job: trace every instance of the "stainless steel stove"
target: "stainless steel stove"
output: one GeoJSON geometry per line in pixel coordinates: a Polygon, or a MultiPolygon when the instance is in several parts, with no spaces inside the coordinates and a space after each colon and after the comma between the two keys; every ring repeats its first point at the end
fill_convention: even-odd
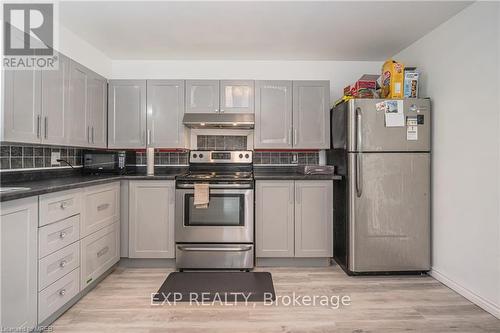
{"type": "Polygon", "coordinates": [[[191,151],[189,160],[190,164],[189,171],[186,175],[177,177],[176,188],[175,230],[176,252],[176,265],[179,270],[188,269],[252,269],[254,264],[254,185],[252,167],[252,151],[191,151]],[[209,202],[207,207],[198,207],[194,205],[195,185],[201,183],[208,184],[209,190],[209,202]]]}

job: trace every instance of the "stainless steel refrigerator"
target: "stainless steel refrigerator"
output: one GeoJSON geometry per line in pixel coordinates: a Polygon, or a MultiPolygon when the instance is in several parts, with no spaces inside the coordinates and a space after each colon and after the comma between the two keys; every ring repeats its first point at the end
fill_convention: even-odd
{"type": "Polygon", "coordinates": [[[331,149],[327,153],[327,164],[336,165],[339,174],[343,176],[342,181],[334,181],[334,259],[348,274],[379,273],[414,273],[428,271],[430,267],[430,216],[431,104],[429,99],[407,99],[393,102],[389,105],[399,105],[396,111],[387,109],[383,99],[353,99],[336,106],[331,112],[331,149]]]}

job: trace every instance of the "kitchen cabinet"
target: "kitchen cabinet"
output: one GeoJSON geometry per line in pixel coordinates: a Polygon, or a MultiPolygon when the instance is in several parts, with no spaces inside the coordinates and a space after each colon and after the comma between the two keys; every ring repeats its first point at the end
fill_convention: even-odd
{"type": "Polygon", "coordinates": [[[89,109],[87,114],[88,120],[88,126],[90,127],[89,146],[97,148],[107,148],[107,80],[95,73],[91,72],[88,81],[88,87],[87,104],[89,109]]]}
{"type": "Polygon", "coordinates": [[[185,92],[183,80],[147,80],[147,146],[159,148],[186,148],[186,129],[183,123],[184,107],[185,109],[184,96],[185,92]]]}
{"type": "Polygon", "coordinates": [[[68,129],[65,125],[69,112],[65,100],[69,93],[69,85],[70,59],[59,53],[58,70],[41,70],[41,115],[42,119],[41,130],[41,143],[47,144],[62,145],[68,144],[68,129]]]}
{"type": "Polygon", "coordinates": [[[3,70],[4,76],[4,87],[3,126],[2,141],[29,143],[41,143],[41,106],[40,102],[41,90],[41,75],[40,71],[30,70],[3,70]]]}
{"type": "Polygon", "coordinates": [[[93,233],[119,220],[120,216],[120,183],[116,181],[116,183],[92,186],[85,189],[83,196],[84,205],[83,206],[84,212],[81,227],[81,236],[84,237],[93,233]]]}
{"type": "Polygon", "coordinates": [[[219,80],[186,80],[186,113],[206,113],[219,112],[219,80]]]}
{"type": "Polygon", "coordinates": [[[254,81],[250,80],[186,80],[186,113],[254,113],[254,81]]]}
{"type": "Polygon", "coordinates": [[[0,203],[1,213],[0,232],[0,327],[5,328],[29,329],[35,327],[37,323],[37,260],[38,196],[0,203]]]}
{"type": "Polygon", "coordinates": [[[318,181],[306,180],[304,181],[295,181],[295,257],[329,257],[333,256],[333,181],[318,181]]]}
{"type": "Polygon", "coordinates": [[[267,148],[275,148],[292,149],[292,81],[256,81],[255,96],[255,114],[254,149],[267,148]]]}
{"type": "Polygon", "coordinates": [[[254,113],[254,81],[250,80],[222,80],[220,83],[220,113],[254,113]]]}
{"type": "Polygon", "coordinates": [[[294,257],[294,181],[256,181],[256,187],[255,221],[256,225],[256,257],[294,257]]]}
{"type": "Polygon", "coordinates": [[[146,80],[110,80],[108,88],[108,148],[146,148],[146,80]]]}
{"type": "Polygon", "coordinates": [[[329,81],[293,81],[293,147],[297,149],[328,149],[330,145],[329,134],[330,136],[329,95],[329,81]]]}
{"type": "Polygon", "coordinates": [[[129,258],[175,258],[174,239],[174,219],[175,181],[129,181],[129,258]]]}
{"type": "Polygon", "coordinates": [[[299,181],[289,180],[256,180],[256,204],[255,208],[256,224],[256,257],[331,257],[333,253],[333,183],[329,180],[320,180],[316,181],[310,180],[299,181]]]}
{"type": "Polygon", "coordinates": [[[90,142],[90,126],[88,113],[88,82],[89,72],[85,67],[72,60],[70,64],[69,83],[69,91],[67,101],[69,111],[65,126],[68,133],[68,144],[75,146],[88,146],[90,142]]]}

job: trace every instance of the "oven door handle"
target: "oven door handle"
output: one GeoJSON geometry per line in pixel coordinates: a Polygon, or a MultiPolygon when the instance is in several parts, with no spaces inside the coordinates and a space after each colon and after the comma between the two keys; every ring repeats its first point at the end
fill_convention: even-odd
{"type": "MultiPolygon", "coordinates": [[[[252,188],[252,184],[209,184],[209,189],[250,189],[252,188]]],[[[177,188],[188,189],[194,189],[194,184],[191,184],[177,183],[177,188]]]]}
{"type": "Polygon", "coordinates": [[[177,248],[182,251],[193,251],[214,252],[244,252],[249,251],[253,248],[251,246],[231,247],[208,247],[188,246],[178,245],[177,248]]]}

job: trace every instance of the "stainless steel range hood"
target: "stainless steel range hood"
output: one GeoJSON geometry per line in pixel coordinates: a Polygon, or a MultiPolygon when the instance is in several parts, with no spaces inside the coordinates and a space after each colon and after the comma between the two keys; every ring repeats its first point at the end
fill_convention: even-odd
{"type": "Polygon", "coordinates": [[[246,113],[185,113],[183,120],[184,125],[191,128],[196,128],[241,129],[253,129],[255,121],[254,118],[254,114],[246,113]]]}

